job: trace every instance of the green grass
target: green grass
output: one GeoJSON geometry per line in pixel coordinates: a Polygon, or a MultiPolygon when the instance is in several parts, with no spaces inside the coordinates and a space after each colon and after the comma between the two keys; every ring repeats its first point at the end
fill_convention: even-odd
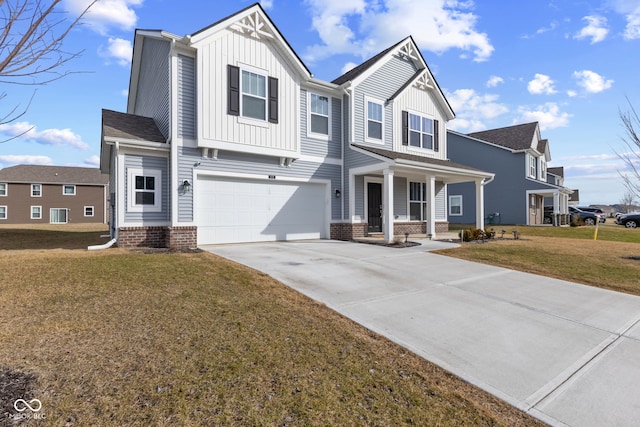
{"type": "Polygon", "coordinates": [[[439,253],[460,258],[548,276],[604,288],[640,295],[640,230],[630,230],[614,224],[601,224],[598,229],[597,240],[594,240],[595,227],[555,227],[493,226],[499,238],[502,229],[506,230],[504,240],[498,239],[485,244],[470,243],[464,244],[459,248],[439,251],[439,253]],[[512,230],[518,230],[521,240],[513,240],[512,230]]]}
{"type": "MultiPolygon", "coordinates": [[[[487,425],[539,425],[527,415],[411,353],[262,274],[207,253],[145,253],[118,249],[96,252],[80,250],[40,250],[34,238],[32,249],[0,251],[0,270],[4,273],[0,288],[0,373],[9,371],[36,375],[30,398],[40,398],[47,425],[151,426],[156,425],[206,426],[337,425],[487,425]]],[[[5,414],[18,396],[0,396],[5,414]]]]}

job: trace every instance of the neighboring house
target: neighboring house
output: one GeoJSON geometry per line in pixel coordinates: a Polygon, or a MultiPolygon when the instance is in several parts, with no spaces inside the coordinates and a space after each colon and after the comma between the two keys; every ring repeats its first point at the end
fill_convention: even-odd
{"type": "Polygon", "coordinates": [[[573,192],[570,197],[569,201],[569,205],[572,206],[577,207],[580,203],[579,189],[574,189],[573,192]]]}
{"type": "MultiPolygon", "coordinates": [[[[539,124],[535,122],[463,135],[452,131],[448,133],[449,158],[454,161],[495,173],[495,180],[485,190],[485,210],[487,214],[487,223],[520,224],[535,225],[544,223],[544,206],[550,206],[554,213],[555,225],[566,225],[569,220],[568,209],[571,190],[563,186],[563,175],[549,173],[548,163],[551,159],[549,141],[541,138],[539,124]]],[[[473,187],[467,184],[449,185],[449,222],[454,223],[473,223],[475,215],[475,192],[473,187]]]]}
{"type": "MultiPolygon", "coordinates": [[[[315,79],[258,3],[243,10],[189,36],[178,36],[162,31],[136,30],[127,113],[103,110],[101,169],[111,176],[114,205],[111,232],[121,246],[193,247],[198,244],[322,238],[346,239],[379,233],[387,242],[406,232],[432,234],[447,230],[447,184],[469,181],[481,202],[485,184],[494,174],[447,161],[446,123],[455,116],[412,38],[408,37],[331,82],[315,79]]],[[[479,203],[473,220],[483,224],[483,203],[479,203]]]]}
{"type": "Polygon", "coordinates": [[[98,168],[65,167],[55,166],[17,165],[0,170],[0,224],[37,224],[48,223],[55,224],[78,223],[106,223],[108,219],[108,175],[102,174],[98,168]]]}

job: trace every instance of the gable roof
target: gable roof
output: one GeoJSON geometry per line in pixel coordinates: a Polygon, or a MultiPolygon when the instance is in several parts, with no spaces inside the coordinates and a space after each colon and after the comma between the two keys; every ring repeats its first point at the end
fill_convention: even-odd
{"type": "Polygon", "coordinates": [[[153,119],[146,117],[103,109],[102,112],[102,134],[103,139],[121,139],[130,141],[167,142],[164,136],[160,131],[153,119]]]}
{"type": "Polygon", "coordinates": [[[354,80],[359,76],[363,74],[372,67],[383,57],[388,53],[393,50],[404,42],[405,39],[386,49],[359,65],[353,68],[331,82],[337,85],[341,85],[350,81],[354,80]]]}
{"type": "Polygon", "coordinates": [[[547,170],[547,172],[560,177],[564,177],[564,167],[549,167],[547,170]]]}
{"type": "Polygon", "coordinates": [[[512,126],[472,133],[466,135],[479,139],[501,146],[514,150],[526,150],[532,148],[532,143],[537,133],[538,125],[537,121],[531,123],[521,124],[512,126]]]}
{"type": "Polygon", "coordinates": [[[15,183],[69,184],[86,185],[107,185],[109,178],[108,174],[102,174],[99,168],[70,167],[37,165],[17,165],[0,170],[0,181],[15,183]]]}

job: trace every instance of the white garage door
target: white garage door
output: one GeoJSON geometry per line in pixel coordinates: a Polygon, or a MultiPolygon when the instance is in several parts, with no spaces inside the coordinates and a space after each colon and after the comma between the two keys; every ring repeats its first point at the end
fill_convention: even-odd
{"type": "Polygon", "coordinates": [[[209,244],[325,238],[327,233],[326,202],[326,184],[298,183],[213,177],[199,177],[196,187],[196,218],[198,229],[198,244],[209,244]]]}

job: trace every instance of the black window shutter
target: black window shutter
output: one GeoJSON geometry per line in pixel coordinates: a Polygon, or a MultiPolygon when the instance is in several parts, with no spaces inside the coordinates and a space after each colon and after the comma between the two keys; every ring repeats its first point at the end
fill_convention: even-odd
{"type": "Polygon", "coordinates": [[[402,145],[409,145],[409,115],[408,111],[402,111],[402,145]]]}
{"type": "Polygon", "coordinates": [[[270,123],[278,123],[278,111],[279,107],[278,92],[278,78],[269,77],[268,82],[268,118],[270,123]]]}
{"type": "Polygon", "coordinates": [[[240,116],[240,108],[239,104],[240,98],[240,73],[239,67],[228,65],[228,114],[236,116],[240,116]]]}
{"type": "Polygon", "coordinates": [[[434,143],[433,148],[435,152],[439,151],[439,122],[438,120],[434,120],[434,143]]]}

